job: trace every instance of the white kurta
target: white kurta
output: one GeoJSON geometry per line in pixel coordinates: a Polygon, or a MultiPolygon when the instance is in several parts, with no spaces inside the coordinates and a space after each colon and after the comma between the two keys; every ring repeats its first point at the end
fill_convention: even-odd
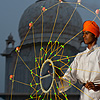
{"type": "MultiPolygon", "coordinates": [[[[82,83],[87,83],[87,81],[90,82],[90,81],[94,83],[95,84],[100,84],[100,48],[96,45],[94,45],[91,49],[91,50],[88,49],[88,48],[84,51],[80,53],[78,53],[76,57],[75,57],[73,62],[72,62],[70,66],[72,69],[70,72],[70,68],[68,69],[62,78],[62,81],[58,82],[59,86],[60,92],[63,92],[69,89],[72,86],[69,86],[69,82],[68,84],[69,81],[70,80],[72,84],[75,84],[77,81],[78,80],[82,83]],[[89,52],[90,50],[92,52],[89,52]],[[68,81],[67,83],[66,81],[67,81],[68,81]]],[[[96,91],[90,90],[89,90],[83,86],[82,89],[82,90],[84,93],[81,92],[80,100],[100,100],[100,91],[94,92],[96,91]]]]}

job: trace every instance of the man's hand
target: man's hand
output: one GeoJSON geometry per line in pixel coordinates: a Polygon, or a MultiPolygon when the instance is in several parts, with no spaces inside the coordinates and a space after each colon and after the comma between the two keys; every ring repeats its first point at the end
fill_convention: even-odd
{"type": "Polygon", "coordinates": [[[98,91],[98,86],[95,86],[93,82],[87,82],[85,85],[85,86],[88,90],[92,90],[91,89],[95,91],[98,91]]]}

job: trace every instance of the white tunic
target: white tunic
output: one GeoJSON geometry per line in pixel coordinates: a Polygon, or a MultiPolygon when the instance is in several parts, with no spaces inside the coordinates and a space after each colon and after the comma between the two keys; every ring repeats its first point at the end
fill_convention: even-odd
{"type": "MultiPolygon", "coordinates": [[[[90,81],[94,83],[95,84],[100,84],[100,48],[96,45],[94,45],[91,49],[90,51],[88,48],[84,51],[80,53],[78,53],[76,57],[75,57],[73,62],[72,62],[70,66],[72,69],[70,72],[70,68],[68,69],[62,78],[62,81],[58,82],[59,86],[60,93],[61,92],[63,92],[69,89],[72,85],[70,87],[69,85],[68,81],[69,83],[69,79],[73,85],[74,84],[77,82],[78,79],[80,82],[81,83],[87,83],[87,81],[90,82],[90,81]]],[[[96,91],[90,90],[89,90],[83,86],[82,89],[82,90],[84,93],[81,92],[80,100],[99,100],[100,98],[100,91],[94,92],[96,91]]]]}

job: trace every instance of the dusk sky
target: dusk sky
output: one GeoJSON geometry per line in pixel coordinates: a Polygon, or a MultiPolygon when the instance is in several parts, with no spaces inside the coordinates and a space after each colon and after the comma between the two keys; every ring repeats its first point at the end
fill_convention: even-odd
{"type": "MultiPolygon", "coordinates": [[[[0,0],[0,53],[4,53],[2,52],[4,51],[6,47],[6,43],[5,41],[8,37],[12,32],[13,37],[16,42],[15,41],[15,46],[18,46],[20,43],[19,35],[18,31],[18,27],[20,19],[25,9],[35,2],[36,1],[38,0],[0,0]]],[[[4,92],[5,80],[5,57],[2,57],[0,54],[0,93],[3,93],[4,92]]],[[[96,9],[100,9],[100,0],[82,0],[82,5],[86,6],[87,7],[94,12],[95,12],[96,9]]],[[[87,10],[81,7],[78,7],[77,9],[79,13],[82,18],[83,22],[86,20],[93,20],[95,16],[95,15],[90,12],[87,10]]],[[[100,28],[100,19],[96,18],[96,22],[99,26],[100,28]]],[[[76,2],[78,0],[65,0],[68,1],[72,2],[72,1],[76,2]]],[[[98,40],[98,44],[100,47],[100,37],[98,40]]],[[[100,13],[98,16],[100,17],[100,13]]],[[[40,6],[42,6],[41,4],[40,6]]],[[[0,100],[2,100],[1,98],[0,100]]]]}

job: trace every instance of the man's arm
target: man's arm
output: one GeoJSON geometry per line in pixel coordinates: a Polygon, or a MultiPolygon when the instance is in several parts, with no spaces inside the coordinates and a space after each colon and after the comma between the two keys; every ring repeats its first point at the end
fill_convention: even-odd
{"type": "MultiPolygon", "coordinates": [[[[77,75],[76,77],[77,70],[76,70],[78,65],[77,62],[78,60],[76,56],[68,69],[63,76],[61,76],[58,82],[59,87],[59,91],[62,92],[66,91],[70,88],[73,86],[70,84],[75,84],[77,81],[77,75]]],[[[58,76],[59,76],[59,75],[58,74],[58,76]]]]}

